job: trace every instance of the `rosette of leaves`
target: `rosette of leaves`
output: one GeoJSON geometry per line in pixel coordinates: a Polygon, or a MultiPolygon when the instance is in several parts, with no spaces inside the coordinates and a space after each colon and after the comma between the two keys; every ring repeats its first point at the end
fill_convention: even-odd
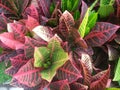
{"type": "Polygon", "coordinates": [[[58,40],[55,38],[54,38],[48,43],[47,47],[36,47],[34,53],[34,59],[35,57],[34,66],[36,67],[43,68],[43,70],[39,73],[41,73],[41,77],[49,82],[51,82],[51,81],[55,75],[58,68],[59,68],[63,65],[64,65],[67,60],[69,59],[68,57],[68,53],[65,52],[62,48],[60,44],[59,40],[58,40]]]}

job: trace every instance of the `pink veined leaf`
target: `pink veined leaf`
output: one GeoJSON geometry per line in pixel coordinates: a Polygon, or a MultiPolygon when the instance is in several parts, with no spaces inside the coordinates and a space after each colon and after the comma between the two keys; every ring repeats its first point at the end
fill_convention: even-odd
{"type": "Polygon", "coordinates": [[[23,25],[19,23],[15,22],[16,23],[8,23],[8,32],[13,32],[15,39],[23,43],[24,43],[25,39],[25,35],[27,31],[26,32],[26,27],[23,25]]]}
{"type": "Polygon", "coordinates": [[[32,5],[26,8],[24,13],[23,16],[27,18],[27,16],[30,16],[34,18],[38,21],[39,21],[39,15],[37,9],[34,5],[32,5]]]}
{"type": "Polygon", "coordinates": [[[44,87],[47,87],[49,83],[47,82],[48,81],[42,80],[40,84],[34,87],[30,87],[24,84],[20,83],[17,79],[13,78],[10,84],[10,85],[24,88],[24,90],[44,90],[44,87]]]}
{"type": "Polygon", "coordinates": [[[25,52],[21,49],[17,49],[19,50],[14,50],[1,55],[0,58],[0,63],[1,61],[5,61],[5,62],[9,60],[10,60],[10,58],[14,57],[20,54],[23,54],[25,52]]]}
{"type": "Polygon", "coordinates": [[[2,14],[0,16],[0,31],[7,29],[7,23],[11,22],[11,20],[10,20],[2,14]]]}
{"type": "Polygon", "coordinates": [[[49,87],[50,89],[51,90],[70,90],[69,84],[67,80],[61,80],[59,81],[58,81],[51,83],[49,87]]]}
{"type": "Polygon", "coordinates": [[[32,28],[34,28],[39,25],[39,22],[34,18],[30,16],[28,16],[28,20],[27,18],[25,25],[26,23],[26,26],[30,31],[34,29],[32,28]]]}
{"type": "Polygon", "coordinates": [[[119,51],[117,49],[110,45],[107,45],[108,51],[108,57],[109,61],[118,60],[119,58],[119,51]]]}
{"type": "Polygon", "coordinates": [[[40,11],[42,11],[39,13],[44,15],[43,16],[49,17],[50,15],[49,9],[51,1],[49,0],[37,0],[40,11]]]}
{"type": "Polygon", "coordinates": [[[89,55],[85,53],[81,53],[81,60],[80,60],[83,64],[84,62],[84,64],[88,70],[88,71],[91,75],[93,71],[92,64],[92,59],[89,55]]]}
{"type": "Polygon", "coordinates": [[[21,67],[17,67],[11,66],[5,70],[5,74],[12,76],[17,73],[20,68],[21,67]]]}
{"type": "Polygon", "coordinates": [[[17,13],[16,12],[5,5],[4,6],[1,2],[0,5],[0,15],[2,13],[7,14],[12,14],[17,15],[17,13]],[[1,12],[1,11],[2,11],[3,12],[1,12]]]}
{"type": "Polygon", "coordinates": [[[32,31],[35,33],[33,35],[35,39],[37,37],[38,39],[38,37],[47,42],[49,42],[50,39],[54,36],[52,30],[52,28],[45,26],[40,25],[40,26],[35,27],[32,31]]]}
{"type": "Polygon", "coordinates": [[[82,0],[81,12],[80,19],[80,23],[81,23],[83,19],[88,8],[87,4],[82,0]]]}
{"type": "Polygon", "coordinates": [[[28,60],[26,60],[24,54],[20,54],[14,57],[10,58],[12,66],[17,67],[17,66],[21,66],[27,63],[28,60]]]}
{"type": "Polygon", "coordinates": [[[39,74],[40,70],[35,68],[34,69],[33,63],[33,59],[29,60],[24,66],[22,66],[19,70],[13,77],[18,80],[18,82],[23,84],[29,87],[34,87],[40,84],[42,80],[40,76],[40,72],[39,74]]]}
{"type": "Polygon", "coordinates": [[[60,18],[59,23],[59,30],[63,37],[67,39],[67,36],[68,38],[70,28],[75,24],[73,16],[67,11],[65,11],[60,18]]]}
{"type": "Polygon", "coordinates": [[[85,38],[85,39],[89,46],[90,45],[92,47],[100,46],[107,42],[116,32],[120,27],[120,26],[115,25],[110,23],[104,22],[98,22],[93,29],[85,38]]]}
{"type": "Polygon", "coordinates": [[[23,43],[19,42],[20,41],[15,40],[14,35],[13,33],[3,32],[5,33],[0,34],[0,39],[2,42],[3,43],[7,46],[11,48],[12,49],[17,49],[15,50],[19,49],[23,49],[23,45],[24,47],[23,43]]]}
{"type": "Polygon", "coordinates": [[[91,85],[90,86],[90,90],[104,90],[107,84],[110,74],[110,65],[109,68],[106,70],[99,73],[94,76],[93,76],[91,85]]]}
{"type": "Polygon", "coordinates": [[[18,9],[21,9],[19,10],[20,12],[18,13],[23,13],[27,7],[31,2],[31,0],[15,0],[16,6],[17,4],[18,9]]]}
{"type": "Polygon", "coordinates": [[[88,86],[82,84],[77,82],[75,82],[71,84],[71,90],[88,90],[88,86]]]}
{"type": "Polygon", "coordinates": [[[78,80],[80,78],[82,78],[82,76],[80,72],[81,71],[77,71],[79,70],[69,61],[67,62],[66,63],[66,64],[62,66],[62,67],[58,69],[56,76],[59,80],[68,80],[69,83],[71,83],[78,80]]]}
{"type": "Polygon", "coordinates": [[[91,74],[88,69],[86,65],[86,64],[81,61],[80,63],[81,63],[82,72],[81,72],[83,75],[84,82],[83,83],[88,86],[90,86],[91,82],[91,78],[92,78],[91,74]]]}
{"type": "Polygon", "coordinates": [[[82,48],[86,49],[87,47],[88,49],[88,46],[86,42],[80,35],[77,29],[72,27],[71,26],[70,32],[71,38],[75,40],[73,41],[82,48]]]}
{"type": "Polygon", "coordinates": [[[25,47],[24,45],[25,57],[28,59],[33,58],[33,53],[34,55],[33,51],[34,53],[34,47],[46,46],[44,45],[48,44],[44,41],[43,40],[39,41],[38,41],[34,39],[29,37],[25,37],[25,47]]]}

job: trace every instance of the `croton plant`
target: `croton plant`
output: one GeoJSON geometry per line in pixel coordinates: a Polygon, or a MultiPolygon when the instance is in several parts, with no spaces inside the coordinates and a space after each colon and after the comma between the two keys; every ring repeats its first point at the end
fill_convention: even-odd
{"type": "Polygon", "coordinates": [[[120,25],[120,0],[0,0],[0,84],[9,84],[15,86],[24,88],[24,90],[120,90],[118,87],[120,87],[120,25]]]}

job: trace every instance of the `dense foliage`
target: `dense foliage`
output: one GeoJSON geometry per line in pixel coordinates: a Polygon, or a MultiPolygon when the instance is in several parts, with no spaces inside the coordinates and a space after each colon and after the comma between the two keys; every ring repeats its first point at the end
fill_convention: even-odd
{"type": "Polygon", "coordinates": [[[118,90],[118,87],[120,87],[120,29],[120,0],[0,0],[0,68],[0,84],[10,84],[14,86],[22,87],[26,90],[106,90],[118,90]]]}

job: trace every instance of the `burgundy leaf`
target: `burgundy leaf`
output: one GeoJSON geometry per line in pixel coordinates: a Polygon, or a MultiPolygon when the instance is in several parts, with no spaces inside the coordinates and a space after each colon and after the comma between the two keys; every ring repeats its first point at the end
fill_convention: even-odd
{"type": "Polygon", "coordinates": [[[0,16],[0,31],[5,30],[7,30],[7,23],[12,22],[2,14],[0,16]]]}
{"type": "Polygon", "coordinates": [[[19,82],[17,79],[13,78],[10,85],[24,88],[24,90],[44,90],[44,87],[48,86],[49,83],[47,81],[43,80],[42,80],[40,84],[34,87],[30,87],[19,82]]]}
{"type": "Polygon", "coordinates": [[[88,48],[87,44],[83,38],[82,38],[77,30],[77,29],[72,27],[70,30],[70,34],[71,36],[70,40],[71,38],[75,40],[73,41],[82,48],[86,49],[87,48],[88,48]]]}
{"type": "Polygon", "coordinates": [[[119,53],[117,49],[110,45],[107,45],[108,51],[108,57],[110,61],[117,60],[118,60],[119,56],[119,53]]]}
{"type": "Polygon", "coordinates": [[[110,23],[102,22],[98,22],[93,29],[85,38],[85,39],[88,44],[89,45],[93,47],[100,46],[107,42],[116,32],[120,27],[116,25],[110,23]]]}
{"type": "Polygon", "coordinates": [[[21,66],[27,63],[27,59],[26,61],[24,54],[20,54],[14,57],[10,58],[12,66],[16,67],[21,66]]]}
{"type": "Polygon", "coordinates": [[[32,60],[28,60],[30,61],[28,62],[23,66],[19,69],[19,70],[14,76],[14,78],[18,80],[18,82],[28,86],[29,87],[34,87],[40,84],[42,80],[41,81],[40,72],[39,74],[40,70],[35,68],[34,69],[33,63],[33,59],[30,59],[32,60]]]}
{"type": "Polygon", "coordinates": [[[90,90],[104,90],[107,84],[108,78],[109,80],[110,72],[110,66],[108,69],[99,73],[94,76],[93,76],[92,80],[93,78],[91,85],[90,86],[90,90]]]}
{"type": "Polygon", "coordinates": [[[28,59],[33,58],[33,53],[34,55],[33,51],[34,53],[34,47],[39,47],[47,44],[45,43],[47,42],[41,41],[43,40],[39,41],[38,41],[34,39],[29,37],[25,37],[25,47],[24,45],[25,57],[28,59]]]}
{"type": "Polygon", "coordinates": [[[12,11],[13,7],[12,9],[9,7],[8,7],[5,5],[1,3],[0,4],[0,15],[2,13],[10,15],[11,14],[17,15],[17,14],[13,9],[12,11]]]}
{"type": "Polygon", "coordinates": [[[87,4],[82,0],[82,5],[81,9],[80,22],[81,23],[83,19],[88,8],[87,4]]]}
{"type": "Polygon", "coordinates": [[[15,22],[13,23],[8,23],[8,30],[9,32],[13,32],[14,36],[15,39],[20,41],[20,42],[24,43],[25,39],[25,35],[27,31],[25,26],[19,23],[15,22]]]}
{"type": "Polygon", "coordinates": [[[84,85],[80,83],[74,82],[76,83],[72,83],[71,86],[71,90],[88,90],[88,86],[84,85]]]}
{"type": "Polygon", "coordinates": [[[89,73],[92,74],[93,70],[92,65],[92,59],[88,54],[84,53],[82,53],[81,56],[81,62],[84,63],[85,67],[87,68],[89,73]]]}
{"type": "Polygon", "coordinates": [[[43,16],[49,17],[50,15],[49,9],[51,0],[37,0],[40,11],[40,14],[43,14],[43,16]]]}
{"type": "Polygon", "coordinates": [[[67,80],[60,80],[62,81],[58,81],[51,83],[49,87],[50,87],[50,90],[70,90],[69,84],[67,80]]]}
{"type": "Polygon", "coordinates": [[[90,86],[92,76],[91,75],[91,74],[88,69],[86,64],[84,63],[81,62],[83,61],[80,62],[82,67],[82,71],[84,82],[83,83],[88,86],[90,86]]]}
{"type": "Polygon", "coordinates": [[[34,29],[32,28],[34,28],[39,25],[39,22],[34,18],[30,16],[28,16],[28,19],[26,21],[26,26],[30,31],[34,29]]]}
{"type": "Polygon", "coordinates": [[[5,73],[11,76],[12,76],[17,73],[20,68],[19,66],[17,67],[11,66],[5,70],[5,73]]]}
{"type": "Polygon", "coordinates": [[[15,0],[16,6],[18,7],[19,11],[19,13],[23,13],[27,7],[31,2],[33,0],[15,0]]]}
{"type": "Polygon", "coordinates": [[[20,41],[15,40],[14,35],[13,33],[3,32],[5,33],[0,34],[0,39],[2,42],[3,43],[7,46],[11,48],[12,49],[17,49],[15,50],[19,49],[23,49],[23,45],[24,47],[23,43],[19,42],[20,41]]]}
{"type": "Polygon", "coordinates": [[[75,24],[73,16],[67,11],[65,11],[60,18],[59,23],[59,30],[63,37],[67,39],[68,37],[69,31],[71,27],[75,24]]]}
{"type": "Polygon", "coordinates": [[[23,50],[19,49],[17,50],[11,51],[1,55],[0,58],[0,63],[2,61],[6,61],[10,60],[10,58],[14,57],[20,54],[23,54],[25,52],[23,50]]]}
{"type": "Polygon", "coordinates": [[[24,13],[23,16],[27,18],[27,16],[30,16],[34,18],[39,21],[39,15],[37,9],[34,5],[30,5],[32,6],[26,8],[24,13]]]}
{"type": "Polygon", "coordinates": [[[56,77],[60,80],[68,80],[69,83],[71,83],[78,80],[78,79],[82,77],[80,71],[78,71],[78,70],[69,60],[67,63],[60,68],[58,70],[56,77]]]}

